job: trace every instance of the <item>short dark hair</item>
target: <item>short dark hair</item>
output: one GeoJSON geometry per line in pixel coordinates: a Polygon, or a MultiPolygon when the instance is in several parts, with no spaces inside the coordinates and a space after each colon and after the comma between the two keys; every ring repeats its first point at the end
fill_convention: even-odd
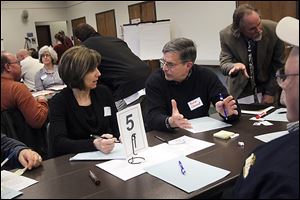
{"type": "Polygon", "coordinates": [[[187,62],[191,61],[194,63],[196,59],[197,53],[196,47],[193,41],[189,39],[185,38],[175,38],[164,45],[162,52],[164,53],[171,52],[178,52],[181,60],[183,62],[187,62]]]}
{"type": "Polygon", "coordinates": [[[5,68],[5,64],[9,63],[9,59],[8,58],[6,54],[5,56],[5,52],[1,52],[1,75],[3,73],[5,68]]]}
{"type": "Polygon", "coordinates": [[[58,69],[59,75],[65,84],[70,88],[77,88],[80,90],[86,89],[83,80],[85,76],[87,73],[92,71],[100,65],[101,61],[101,55],[96,51],[92,49],[90,49],[84,46],[74,46],[69,49],[63,54],[61,58],[59,67],[58,69]]]}
{"type": "Polygon", "coordinates": [[[81,42],[83,42],[87,39],[93,36],[97,33],[93,27],[88,24],[84,23],[80,23],[74,30],[74,34],[76,38],[77,37],[81,42]]]}

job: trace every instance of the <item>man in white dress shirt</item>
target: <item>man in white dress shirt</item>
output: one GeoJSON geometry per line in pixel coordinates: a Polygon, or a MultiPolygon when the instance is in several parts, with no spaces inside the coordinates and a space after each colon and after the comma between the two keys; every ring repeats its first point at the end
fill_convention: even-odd
{"type": "Polygon", "coordinates": [[[20,63],[21,67],[21,77],[23,80],[25,85],[28,87],[30,91],[35,91],[35,75],[43,66],[43,64],[39,62],[39,60],[31,57],[29,52],[25,49],[20,49],[16,55],[17,58],[20,63]]]}

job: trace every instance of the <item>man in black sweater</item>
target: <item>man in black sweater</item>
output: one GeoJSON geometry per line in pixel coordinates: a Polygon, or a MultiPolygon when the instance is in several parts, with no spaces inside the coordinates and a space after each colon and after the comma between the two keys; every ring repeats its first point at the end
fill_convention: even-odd
{"type": "Polygon", "coordinates": [[[227,120],[233,120],[238,118],[240,114],[237,104],[233,97],[229,96],[226,89],[216,75],[210,71],[194,64],[196,57],[196,48],[192,40],[184,38],[177,38],[167,43],[162,50],[163,54],[163,59],[161,59],[161,69],[153,73],[146,82],[146,93],[148,110],[147,115],[147,123],[150,129],[165,131],[170,130],[177,127],[182,128],[191,128],[191,124],[187,121],[190,119],[207,116],[211,102],[215,107],[217,112],[227,120]],[[226,115],[224,112],[226,109],[226,115]]]}
{"type": "Polygon", "coordinates": [[[141,103],[142,109],[143,110],[145,95],[145,82],[150,73],[150,69],[149,66],[133,53],[125,42],[119,38],[113,37],[102,36],[91,26],[82,22],[75,28],[74,33],[77,38],[81,41],[83,45],[100,53],[102,58],[100,66],[98,66],[101,76],[100,81],[111,89],[118,111],[122,110],[130,105],[141,103]]]}

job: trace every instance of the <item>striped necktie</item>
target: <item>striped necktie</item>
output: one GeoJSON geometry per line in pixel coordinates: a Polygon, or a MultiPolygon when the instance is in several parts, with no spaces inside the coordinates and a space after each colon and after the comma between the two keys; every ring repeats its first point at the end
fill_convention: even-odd
{"type": "Polygon", "coordinates": [[[254,97],[254,101],[255,103],[259,103],[257,95],[257,90],[255,81],[254,66],[253,61],[252,48],[253,44],[253,40],[248,40],[248,58],[250,74],[251,87],[253,92],[254,97]]]}

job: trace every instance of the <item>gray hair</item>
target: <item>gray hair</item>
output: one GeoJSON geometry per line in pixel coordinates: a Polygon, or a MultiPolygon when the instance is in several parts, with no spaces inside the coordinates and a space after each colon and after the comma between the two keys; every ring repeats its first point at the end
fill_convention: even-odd
{"type": "Polygon", "coordinates": [[[52,59],[52,63],[55,64],[57,62],[58,58],[56,51],[50,46],[45,45],[45,46],[42,47],[39,51],[39,59],[41,63],[43,63],[42,60],[41,54],[42,55],[47,52],[49,52],[49,55],[50,53],[52,59]]]}
{"type": "Polygon", "coordinates": [[[85,89],[84,80],[84,78],[87,73],[92,71],[100,65],[101,61],[101,55],[96,51],[83,46],[75,46],[65,51],[61,58],[60,63],[60,65],[58,69],[59,75],[65,84],[70,88],[77,88],[81,90],[85,89]]]}
{"type": "Polygon", "coordinates": [[[255,12],[259,15],[260,15],[257,9],[248,4],[243,4],[239,6],[238,6],[235,10],[233,14],[233,19],[232,28],[233,34],[235,37],[239,37],[240,35],[240,31],[241,27],[244,27],[244,23],[242,19],[243,19],[245,15],[249,15],[253,12],[255,12]]]}
{"type": "Polygon", "coordinates": [[[189,39],[185,38],[175,38],[164,45],[162,52],[164,53],[171,52],[178,52],[179,54],[180,60],[183,62],[188,62],[192,60],[193,64],[196,59],[197,52],[196,47],[193,41],[189,39]]]}

